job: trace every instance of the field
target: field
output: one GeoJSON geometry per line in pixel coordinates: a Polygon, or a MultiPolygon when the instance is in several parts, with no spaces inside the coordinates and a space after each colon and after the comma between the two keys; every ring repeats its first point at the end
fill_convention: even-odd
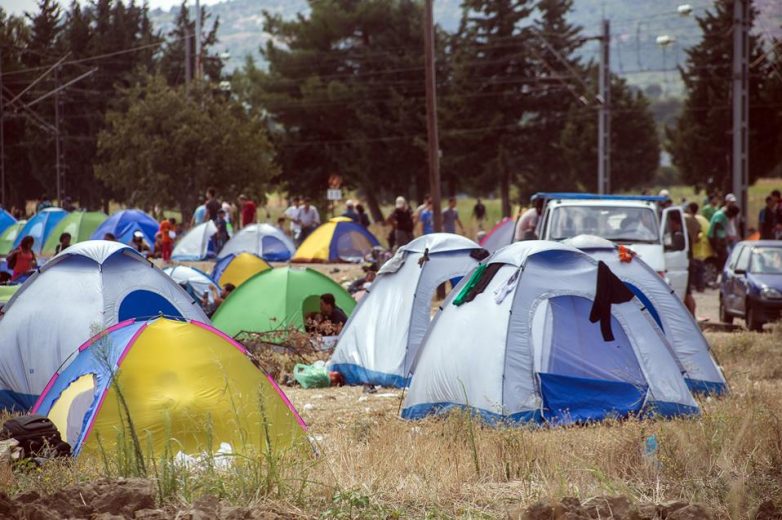
{"type": "MultiPolygon", "coordinates": [[[[702,400],[702,417],[664,421],[627,421],[568,428],[488,428],[465,414],[410,423],[397,418],[402,391],[380,389],[375,394],[364,394],[361,388],[285,389],[306,421],[319,456],[272,461],[261,458],[224,469],[188,469],[163,460],[149,476],[160,519],[187,511],[191,504],[220,503],[226,512],[229,504],[264,512],[261,518],[520,518],[524,509],[538,501],[549,502],[572,496],[584,501],[592,497],[621,495],[634,504],[660,504],[677,500],[705,505],[718,518],[752,518],[752,511],[764,500],[782,502],[782,326],[762,334],[746,332],[706,334],[732,388],[728,398],[702,400]],[[655,440],[656,450],[647,448],[655,440]]],[[[119,471],[119,461],[109,461],[107,472],[104,461],[80,459],[74,464],[50,464],[40,469],[13,472],[0,463],[0,490],[26,500],[67,488],[54,497],[101,495],[86,483],[104,477],[138,476],[132,471],[119,471]]],[[[712,313],[714,293],[699,296],[704,312],[712,313]]],[[[124,489],[123,481],[110,480],[111,489],[124,489]]],[[[353,272],[344,270],[332,275],[348,279],[353,272]]]]}

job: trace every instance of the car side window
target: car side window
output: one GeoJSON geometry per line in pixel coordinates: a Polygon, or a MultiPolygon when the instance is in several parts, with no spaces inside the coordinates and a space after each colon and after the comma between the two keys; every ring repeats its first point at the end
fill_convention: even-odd
{"type": "Polygon", "coordinates": [[[741,252],[736,262],[735,270],[739,270],[748,271],[749,267],[751,252],[751,247],[744,247],[741,252]]]}
{"type": "Polygon", "coordinates": [[[744,249],[743,247],[738,247],[736,248],[735,248],[730,257],[728,263],[729,268],[732,270],[736,268],[737,260],[741,253],[744,249]]]}

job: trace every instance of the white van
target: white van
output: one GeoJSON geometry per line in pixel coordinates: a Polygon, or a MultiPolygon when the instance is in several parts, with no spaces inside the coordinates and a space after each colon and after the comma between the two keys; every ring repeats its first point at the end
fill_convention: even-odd
{"type": "Polygon", "coordinates": [[[631,196],[570,193],[540,193],[535,196],[546,199],[542,217],[538,223],[537,234],[540,239],[560,241],[584,234],[598,236],[628,247],[664,278],[680,298],[684,299],[688,277],[688,257],[689,245],[682,209],[674,206],[661,211],[658,205],[666,199],[655,196],[631,196]]]}

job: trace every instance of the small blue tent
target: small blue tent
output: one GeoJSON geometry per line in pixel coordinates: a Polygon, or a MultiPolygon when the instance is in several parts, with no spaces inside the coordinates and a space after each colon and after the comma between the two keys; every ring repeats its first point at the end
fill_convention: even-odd
{"type": "Polygon", "coordinates": [[[44,209],[28,220],[26,224],[18,234],[13,244],[13,248],[17,248],[25,236],[32,236],[34,240],[33,250],[36,254],[40,254],[42,247],[52,231],[63,218],[67,217],[68,212],[60,208],[53,207],[44,209]]]}
{"type": "Polygon", "coordinates": [[[127,244],[131,243],[135,231],[140,231],[144,236],[144,240],[151,246],[155,240],[155,235],[158,231],[159,225],[155,219],[143,211],[136,209],[120,210],[112,215],[99,226],[93,234],[91,238],[95,240],[102,240],[107,233],[113,234],[119,242],[127,244]]]}
{"type": "Polygon", "coordinates": [[[0,209],[0,233],[4,232],[7,229],[12,225],[16,223],[17,221],[9,212],[4,209],[0,209]]]}

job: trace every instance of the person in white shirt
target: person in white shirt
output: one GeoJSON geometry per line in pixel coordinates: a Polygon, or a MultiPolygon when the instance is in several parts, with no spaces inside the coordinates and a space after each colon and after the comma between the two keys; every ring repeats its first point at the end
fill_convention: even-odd
{"type": "Polygon", "coordinates": [[[320,224],[320,217],[316,208],[310,204],[310,198],[304,198],[303,204],[299,208],[296,220],[301,228],[300,239],[302,243],[320,224]]]}
{"type": "Polygon", "coordinates": [[[514,236],[514,241],[531,240],[537,239],[536,230],[543,208],[545,202],[543,198],[534,197],[531,202],[533,203],[532,207],[525,211],[519,219],[516,225],[514,236]]]}
{"type": "Polygon", "coordinates": [[[300,238],[301,228],[297,221],[300,204],[300,197],[292,197],[290,206],[284,211],[285,218],[289,220],[289,228],[291,237],[297,245],[301,242],[299,240],[300,238]]]}

